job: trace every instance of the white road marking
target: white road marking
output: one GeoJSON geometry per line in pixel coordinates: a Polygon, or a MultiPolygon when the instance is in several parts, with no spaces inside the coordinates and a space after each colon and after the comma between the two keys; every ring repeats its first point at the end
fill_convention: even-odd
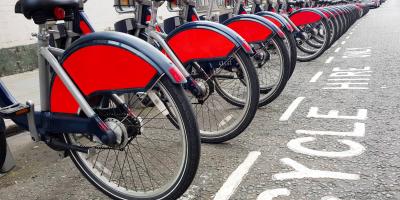
{"type": "Polygon", "coordinates": [[[352,35],[353,33],[354,32],[350,32],[349,35],[352,35]]]}
{"type": "Polygon", "coordinates": [[[301,102],[306,98],[304,97],[299,97],[295,99],[290,105],[287,109],[282,115],[279,120],[280,121],[286,121],[290,118],[292,114],[296,109],[301,102]]]}
{"type": "Polygon", "coordinates": [[[341,158],[358,156],[362,154],[365,150],[364,146],[363,146],[359,143],[349,140],[338,140],[338,142],[346,145],[349,146],[349,149],[344,151],[323,151],[311,149],[302,145],[303,143],[312,142],[316,140],[316,138],[312,137],[301,137],[303,138],[299,138],[293,139],[287,143],[287,147],[293,151],[297,153],[305,154],[305,155],[322,157],[335,158],[341,158]]]}
{"type": "Polygon", "coordinates": [[[232,113],[231,115],[229,115],[221,121],[218,125],[219,128],[223,126],[230,121],[233,117],[232,113]]]}
{"type": "Polygon", "coordinates": [[[110,176],[112,175],[112,172],[107,168],[105,166],[98,162],[96,162],[95,165],[98,169],[102,171],[102,173],[104,173],[110,176]]]}
{"type": "Polygon", "coordinates": [[[357,109],[357,115],[353,116],[343,115],[339,115],[339,111],[337,110],[330,110],[327,115],[323,114],[320,114],[318,113],[319,109],[318,107],[311,107],[307,116],[307,118],[314,118],[333,119],[340,119],[359,120],[366,120],[367,118],[367,113],[368,113],[367,109],[357,109]]]}
{"type": "Polygon", "coordinates": [[[349,39],[351,37],[349,36],[348,36],[344,39],[349,39]]]}
{"type": "Polygon", "coordinates": [[[343,41],[342,40],[341,45],[343,45],[347,42],[345,41],[343,41]]]}
{"type": "Polygon", "coordinates": [[[353,180],[359,180],[360,178],[359,174],[354,174],[338,172],[328,171],[316,170],[308,168],[305,166],[289,158],[284,158],[280,160],[283,164],[288,165],[294,169],[296,170],[294,171],[293,171],[285,173],[281,173],[273,175],[273,179],[276,180],[299,179],[306,178],[328,178],[332,179],[353,180]]]}
{"type": "Polygon", "coordinates": [[[365,123],[360,123],[356,122],[358,123],[354,123],[354,128],[352,132],[346,132],[328,131],[324,131],[306,130],[296,130],[296,133],[299,134],[318,135],[328,135],[346,137],[364,137],[365,135],[365,123]]]}
{"type": "Polygon", "coordinates": [[[338,67],[336,67],[331,70],[336,72],[339,71],[370,71],[371,69],[371,67],[355,68],[345,68],[345,69],[338,67]]]}
{"type": "Polygon", "coordinates": [[[329,57],[325,62],[327,64],[331,63],[334,58],[333,56],[329,57]]]}
{"type": "Polygon", "coordinates": [[[313,83],[317,81],[323,73],[324,72],[320,71],[318,72],[313,76],[309,82],[313,83]]]}
{"type": "Polygon", "coordinates": [[[343,82],[340,82],[336,83],[327,83],[328,86],[331,85],[332,87],[324,87],[321,89],[328,90],[363,90],[370,89],[367,87],[363,87],[351,86],[354,85],[368,85],[368,83],[359,83],[343,82]],[[335,85],[340,85],[335,87],[332,86],[335,85]]]}
{"type": "Polygon", "coordinates": [[[337,45],[337,42],[336,42],[331,46],[334,47],[337,45]]]}
{"type": "Polygon", "coordinates": [[[352,79],[348,79],[344,78],[346,79],[328,79],[328,81],[362,81],[364,80],[367,81],[371,79],[367,78],[362,78],[352,79]]]}
{"type": "Polygon", "coordinates": [[[333,52],[338,53],[341,49],[341,47],[339,47],[333,52]]]}
{"type": "Polygon", "coordinates": [[[339,198],[332,196],[325,196],[320,199],[322,200],[341,200],[339,198]]]}
{"type": "Polygon", "coordinates": [[[247,157],[241,165],[231,174],[223,185],[216,194],[214,198],[214,200],[228,200],[235,191],[241,182],[244,177],[255,162],[261,154],[262,153],[258,151],[254,151],[249,153],[247,157]]]}
{"type": "Polygon", "coordinates": [[[288,196],[290,195],[290,191],[286,188],[279,188],[277,189],[267,190],[261,193],[257,198],[257,200],[271,200],[279,196],[288,196]]]}

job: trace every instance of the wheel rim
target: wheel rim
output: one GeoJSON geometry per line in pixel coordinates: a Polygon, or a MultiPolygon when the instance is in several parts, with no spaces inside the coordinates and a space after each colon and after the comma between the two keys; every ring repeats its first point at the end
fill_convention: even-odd
{"type": "Polygon", "coordinates": [[[246,67],[237,52],[235,52],[226,60],[223,62],[228,62],[234,59],[238,64],[237,70],[244,74],[241,81],[236,72],[231,72],[222,68],[217,68],[214,74],[210,77],[215,85],[215,90],[203,104],[198,104],[196,99],[189,95],[193,105],[195,114],[200,128],[200,133],[203,138],[219,138],[229,134],[241,125],[250,108],[251,94],[249,91],[249,76],[246,67]],[[223,77],[233,76],[235,78],[223,78],[223,77]]]}
{"type": "MultiPolygon", "coordinates": [[[[188,151],[187,140],[182,120],[176,107],[170,106],[169,111],[174,113],[174,118],[181,128],[177,128],[167,117],[162,114],[165,110],[161,110],[156,106],[151,107],[147,106],[143,106],[143,99],[137,98],[138,94],[133,94],[131,99],[126,102],[134,112],[143,117],[141,127],[145,130],[142,134],[135,137],[126,147],[121,150],[99,150],[88,158],[88,154],[77,152],[72,153],[73,158],[79,161],[80,169],[85,169],[84,173],[92,175],[92,181],[96,181],[100,187],[114,194],[122,194],[123,197],[146,198],[156,197],[170,191],[180,182],[188,159],[188,151]],[[138,101],[142,102],[141,109],[137,103],[138,101]],[[177,154],[173,157],[170,155],[177,154]]],[[[100,146],[95,144],[86,137],[77,138],[79,135],[68,135],[68,141],[74,144],[78,144],[88,146],[100,146]]],[[[173,99],[162,84],[159,82],[157,85],[157,93],[160,94],[159,98],[165,98],[165,102],[175,105],[173,99]]],[[[146,96],[146,93],[140,93],[141,98],[146,96]]]]}

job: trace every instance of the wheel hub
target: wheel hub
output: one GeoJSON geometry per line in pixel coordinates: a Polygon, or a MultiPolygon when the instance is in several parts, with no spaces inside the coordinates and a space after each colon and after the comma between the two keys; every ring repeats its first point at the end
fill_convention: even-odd
{"type": "Polygon", "coordinates": [[[116,136],[116,147],[125,147],[128,142],[129,138],[127,129],[124,124],[117,119],[113,118],[108,118],[105,120],[104,121],[109,128],[113,131],[116,136]]]}

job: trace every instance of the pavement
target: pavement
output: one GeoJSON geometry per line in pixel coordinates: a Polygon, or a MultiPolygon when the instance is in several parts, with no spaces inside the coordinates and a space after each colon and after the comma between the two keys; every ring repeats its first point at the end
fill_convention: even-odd
{"type": "MultiPolygon", "coordinates": [[[[283,94],[273,103],[259,110],[256,117],[249,128],[237,138],[224,144],[215,145],[203,144],[201,161],[197,176],[191,187],[181,199],[204,199],[233,200],[252,199],[265,200],[269,199],[324,200],[400,200],[400,158],[398,153],[400,149],[399,123],[400,95],[399,69],[400,61],[400,27],[395,25],[400,16],[400,1],[389,0],[379,8],[371,10],[369,14],[355,24],[334,46],[313,62],[299,63],[283,94]]],[[[60,159],[57,154],[41,143],[35,144],[29,140],[29,132],[7,138],[17,163],[16,169],[0,178],[0,200],[61,199],[108,199],[91,185],[79,172],[68,158],[60,159]]],[[[12,78],[17,76],[1,78],[19,98],[36,95],[33,88],[35,72],[29,72],[25,78],[12,78]],[[32,80],[32,84],[17,82],[32,80]]]]}

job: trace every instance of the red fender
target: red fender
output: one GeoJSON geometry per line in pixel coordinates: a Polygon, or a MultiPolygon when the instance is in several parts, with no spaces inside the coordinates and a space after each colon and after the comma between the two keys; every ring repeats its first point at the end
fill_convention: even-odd
{"type": "Polygon", "coordinates": [[[297,26],[301,26],[303,25],[315,23],[319,21],[324,18],[324,13],[323,15],[320,11],[313,9],[301,9],[296,11],[289,16],[290,20],[297,26]]]}
{"type": "Polygon", "coordinates": [[[270,16],[264,15],[266,16],[261,16],[267,19],[273,23],[280,28],[282,27],[282,23],[278,20],[271,16],[270,16]]]}
{"type": "Polygon", "coordinates": [[[245,39],[246,41],[250,43],[261,42],[265,42],[273,32],[273,31],[269,29],[262,24],[256,21],[250,20],[239,20],[233,22],[229,24],[227,24],[228,27],[232,29],[245,39]]]}
{"type": "MultiPolygon", "coordinates": [[[[94,33],[81,38],[77,41],[66,51],[61,64],[71,79],[86,98],[96,94],[110,94],[110,91],[117,92],[122,92],[132,90],[144,90],[152,85],[159,75],[159,68],[169,66],[170,69],[174,66],[161,52],[145,42],[131,36],[120,33],[94,33]]],[[[79,108],[78,104],[57,75],[55,75],[52,80],[51,86],[50,103],[50,111],[60,113],[76,114],[79,108]]]]}
{"type": "Polygon", "coordinates": [[[281,29],[284,27],[290,32],[293,32],[294,30],[292,26],[287,20],[287,19],[280,15],[279,14],[268,11],[262,11],[255,14],[261,16],[270,21],[275,25],[281,29]]]}
{"type": "Polygon", "coordinates": [[[326,10],[325,11],[322,7],[321,9],[317,9],[319,10],[323,13],[326,18],[330,18],[331,16],[330,12],[326,10]]]}
{"type": "Polygon", "coordinates": [[[284,37],[284,33],[278,27],[268,20],[260,16],[256,15],[238,15],[224,22],[225,25],[232,29],[245,39],[249,43],[253,43],[264,42],[266,41],[277,33],[280,37],[284,37]]]}
{"type": "Polygon", "coordinates": [[[185,64],[191,61],[208,60],[213,60],[228,57],[232,52],[238,48],[243,47],[247,53],[252,53],[251,48],[246,41],[233,31],[225,26],[214,22],[202,21],[197,21],[188,23],[187,23],[179,27],[170,33],[167,38],[167,43],[181,62],[185,64]]]}

